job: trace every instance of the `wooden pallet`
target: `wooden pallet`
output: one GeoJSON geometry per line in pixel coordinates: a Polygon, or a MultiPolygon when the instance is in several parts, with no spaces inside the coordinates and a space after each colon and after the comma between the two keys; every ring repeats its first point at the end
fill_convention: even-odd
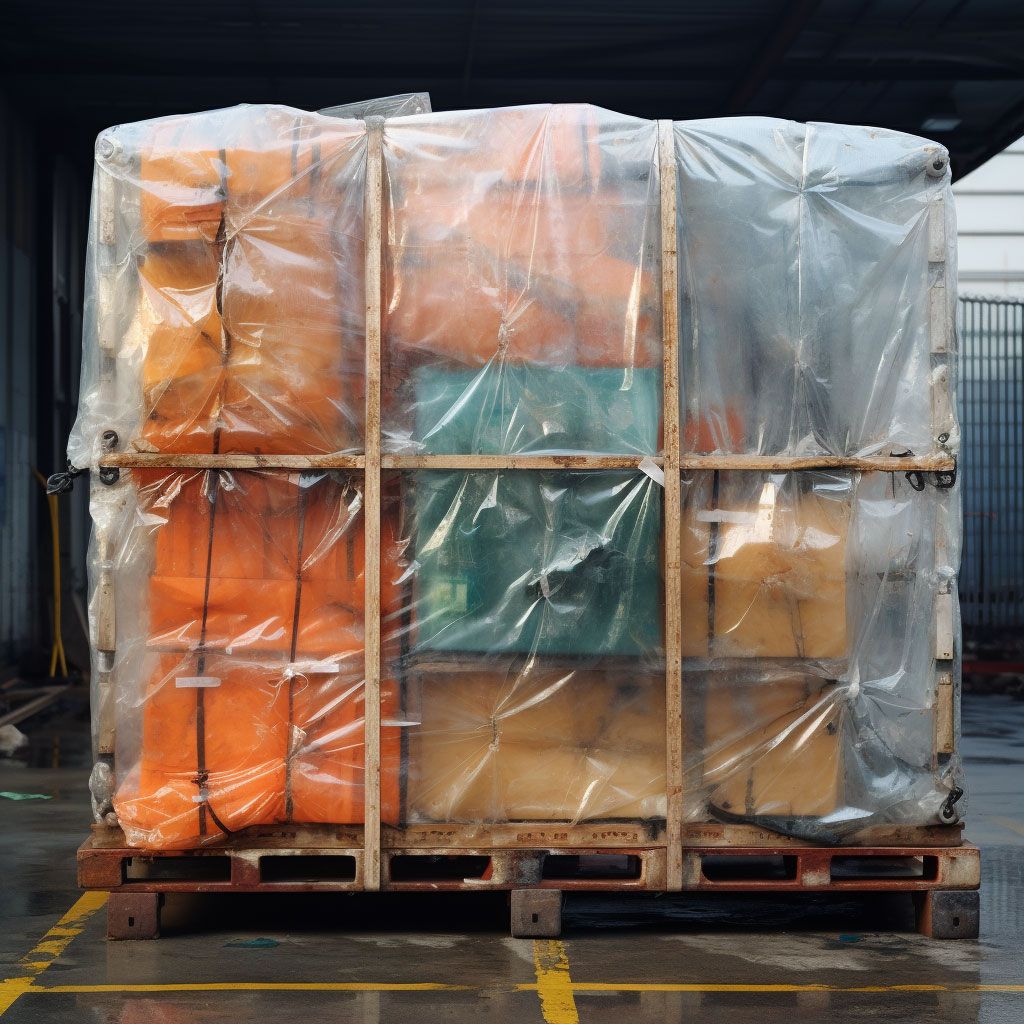
{"type": "MultiPolygon", "coordinates": [[[[544,930],[528,934],[551,934],[552,894],[567,891],[665,891],[668,887],[668,849],[662,827],[609,823],[590,826],[513,825],[501,826],[418,826],[405,829],[385,828],[378,885],[368,884],[362,828],[297,826],[251,829],[219,844],[194,850],[142,851],[129,847],[119,829],[96,828],[77,853],[81,887],[109,890],[108,933],[112,938],[153,937],[159,933],[159,903],[164,893],[351,892],[375,888],[395,892],[506,890],[514,894],[513,917],[518,935],[532,922],[544,930]]],[[[970,844],[949,845],[958,829],[932,837],[942,844],[818,847],[739,826],[708,826],[712,842],[685,846],[679,852],[683,870],[683,892],[907,892],[919,898],[919,927],[933,936],[976,934],[976,909],[980,862],[978,849],[970,844]],[[950,899],[960,912],[949,912],[950,899]]]]}

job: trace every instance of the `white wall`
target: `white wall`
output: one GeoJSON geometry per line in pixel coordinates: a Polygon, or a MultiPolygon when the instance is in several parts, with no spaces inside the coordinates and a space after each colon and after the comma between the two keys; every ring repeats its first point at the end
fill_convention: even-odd
{"type": "Polygon", "coordinates": [[[959,249],[959,291],[962,296],[1024,297],[1024,139],[1020,139],[973,172],[958,181],[953,188],[956,197],[959,249]]]}

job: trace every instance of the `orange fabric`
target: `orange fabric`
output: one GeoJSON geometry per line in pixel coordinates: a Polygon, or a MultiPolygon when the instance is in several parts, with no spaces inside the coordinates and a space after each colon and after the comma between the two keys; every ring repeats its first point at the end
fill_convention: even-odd
{"type": "Polygon", "coordinates": [[[179,119],[155,127],[141,157],[141,222],[151,246],[140,268],[140,297],[132,335],[141,346],[145,420],[142,437],[159,451],[211,453],[236,451],[276,454],[327,453],[361,447],[364,394],[362,213],[360,148],[365,145],[363,127],[342,123],[323,125],[319,119],[276,116],[247,128],[244,139],[218,137],[214,121],[179,119]]]}
{"type": "Polygon", "coordinates": [[[619,236],[635,227],[645,213],[593,196],[488,192],[482,195],[451,185],[400,197],[394,213],[395,235],[387,328],[392,343],[476,365],[496,357],[539,363],[618,367],[660,365],[660,300],[655,273],[615,254],[620,247],[619,236]]]}
{"type": "Polygon", "coordinates": [[[194,453],[211,453],[218,406],[225,379],[222,326],[217,309],[218,262],[214,248],[202,242],[152,247],[139,266],[139,290],[135,317],[127,338],[143,347],[142,371],[143,401],[146,414],[142,436],[158,449],[194,453]]]}
{"type": "Polygon", "coordinates": [[[364,399],[364,367],[362,259],[351,240],[336,235],[331,219],[258,212],[247,218],[243,227],[227,244],[223,288],[224,321],[229,340],[228,379],[222,410],[221,449],[287,453],[330,452],[360,446],[364,399]]]}
{"type": "Polygon", "coordinates": [[[190,124],[178,120],[156,126],[147,145],[143,146],[140,157],[140,220],[144,236],[151,242],[213,241],[217,236],[224,213],[224,195],[223,178],[225,170],[219,151],[210,144],[211,140],[190,135],[190,124]]]}
{"type": "MultiPolygon", "coordinates": [[[[429,159],[417,162],[417,180],[424,184],[445,184],[455,175],[477,177],[483,182],[510,187],[565,189],[596,188],[602,165],[597,111],[583,104],[558,104],[545,107],[493,109],[454,119],[439,118],[429,124],[429,133],[416,140],[429,159]],[[448,134],[439,138],[439,133],[446,130],[448,134]]],[[[400,134],[396,133],[395,139],[387,139],[389,147],[400,155],[400,134]]]]}
{"type": "Polygon", "coordinates": [[[651,211],[636,198],[599,188],[602,162],[596,111],[586,106],[560,105],[497,111],[447,124],[442,118],[416,139],[416,158],[410,160],[401,148],[402,131],[388,139],[391,208],[389,220],[389,315],[386,326],[391,344],[477,366],[495,357],[546,364],[622,367],[660,365],[660,287],[656,262],[649,267],[636,263],[646,254],[643,238],[635,237],[653,222],[651,211]]]}
{"type": "Polygon", "coordinates": [[[267,122],[246,121],[243,136],[235,139],[225,152],[229,221],[231,228],[238,229],[239,219],[259,206],[299,200],[318,200],[335,193],[346,161],[357,157],[359,149],[364,146],[365,134],[362,124],[338,120],[327,124],[314,116],[308,118],[298,117],[274,118],[267,122]]]}
{"type": "Polygon", "coordinates": [[[356,296],[349,304],[361,312],[362,279],[343,284],[340,268],[362,261],[340,258],[328,227],[317,221],[287,222],[258,217],[226,247],[224,282],[219,282],[220,262],[216,247],[200,243],[153,248],[139,267],[140,288],[135,319],[130,336],[142,346],[143,401],[147,413],[142,436],[159,450],[209,454],[219,430],[219,450],[273,453],[326,453],[360,446],[364,403],[362,319],[344,315],[343,295],[356,296]],[[218,288],[222,289],[223,323],[218,310],[218,288]]]}
{"type": "MultiPolygon", "coordinates": [[[[210,500],[212,474],[140,472],[140,503],[155,532],[155,562],[150,584],[150,646],[165,653],[152,653],[142,709],[143,734],[137,769],[123,784],[114,803],[132,845],[185,848],[220,835],[212,813],[230,830],[287,820],[355,824],[363,819],[363,668],[364,562],[361,497],[328,478],[300,487],[296,474],[223,473],[215,508],[210,500]],[[201,834],[197,707],[203,701],[206,786],[212,811],[201,834]],[[301,586],[294,660],[290,661],[296,598],[300,522],[302,526],[301,586]],[[218,682],[201,690],[176,681],[199,676],[218,682]]],[[[382,820],[396,821],[399,807],[400,730],[396,724],[381,728],[382,820]]],[[[385,519],[382,603],[386,615],[397,607],[399,570],[386,560],[395,554],[394,525],[385,519]]],[[[387,679],[381,685],[382,721],[398,721],[398,686],[387,679]]]]}
{"type": "Polygon", "coordinates": [[[222,833],[207,812],[205,833],[200,829],[201,807],[198,755],[197,702],[203,702],[205,761],[208,773],[205,783],[209,806],[229,830],[283,819],[287,699],[279,672],[265,665],[208,657],[203,676],[220,683],[201,690],[176,685],[197,675],[198,667],[194,656],[164,655],[157,657],[146,688],[141,755],[137,770],[123,783],[115,800],[115,808],[129,844],[152,848],[188,848],[222,833]]]}

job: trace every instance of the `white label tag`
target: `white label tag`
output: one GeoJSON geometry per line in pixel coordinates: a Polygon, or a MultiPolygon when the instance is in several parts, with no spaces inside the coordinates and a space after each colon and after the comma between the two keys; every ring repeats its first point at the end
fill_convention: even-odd
{"type": "Polygon", "coordinates": [[[664,487],[665,481],[665,476],[663,467],[659,465],[650,457],[645,457],[639,464],[638,468],[660,486],[664,487]]]}
{"type": "Polygon", "coordinates": [[[698,511],[696,518],[698,522],[715,523],[725,523],[737,525],[754,525],[757,521],[757,513],[723,510],[698,511]]]}
{"type": "Polygon", "coordinates": [[[290,663],[286,668],[284,674],[286,678],[290,678],[301,675],[320,674],[337,674],[341,671],[340,664],[336,661],[324,660],[316,661],[312,661],[290,663]]]}
{"type": "Polygon", "coordinates": [[[221,682],[220,678],[212,677],[177,677],[174,685],[178,688],[213,688],[219,686],[221,682]]]}

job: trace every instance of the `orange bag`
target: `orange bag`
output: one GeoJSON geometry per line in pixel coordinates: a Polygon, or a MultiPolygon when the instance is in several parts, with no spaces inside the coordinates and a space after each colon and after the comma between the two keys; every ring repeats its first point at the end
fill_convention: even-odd
{"type": "MultiPolygon", "coordinates": [[[[297,210],[301,203],[306,215],[312,215],[311,204],[327,199],[336,203],[338,190],[346,181],[362,175],[362,163],[365,151],[365,130],[361,122],[273,110],[265,120],[247,119],[240,137],[232,139],[225,152],[229,234],[244,229],[245,219],[259,209],[272,216],[277,215],[280,205],[289,205],[297,210]]],[[[356,207],[361,217],[362,205],[357,202],[356,207]]]]}
{"type": "Polygon", "coordinates": [[[363,264],[352,240],[336,236],[329,218],[274,216],[262,211],[253,214],[227,244],[224,263],[223,308],[229,348],[228,379],[222,407],[221,449],[273,453],[325,453],[361,447],[364,395],[363,289],[361,272],[354,278],[350,269],[363,264]]]}
{"type": "Polygon", "coordinates": [[[139,266],[139,291],[134,321],[127,335],[138,342],[143,354],[141,371],[145,417],[141,435],[159,450],[193,453],[211,453],[218,409],[225,378],[223,333],[217,307],[218,262],[214,248],[200,241],[151,248],[139,266]]]}
{"type": "MultiPolygon", "coordinates": [[[[122,785],[114,803],[131,844],[158,848],[187,847],[231,830],[283,820],[357,824],[363,818],[363,645],[364,573],[361,498],[341,480],[268,473],[159,473],[141,472],[140,503],[156,527],[155,570],[150,583],[150,646],[154,651],[143,701],[143,734],[137,770],[122,785]]],[[[400,733],[396,724],[381,729],[382,820],[395,821],[399,805],[400,733]]],[[[398,720],[398,687],[387,679],[381,685],[382,721],[398,720]]],[[[389,613],[398,600],[395,567],[384,567],[381,600],[389,613]]]]}
{"type": "Polygon", "coordinates": [[[266,120],[248,126],[247,138],[232,139],[210,119],[176,119],[156,127],[141,157],[141,221],[151,246],[140,268],[140,299],[133,332],[143,342],[144,439],[157,450],[183,452],[327,453],[361,447],[364,395],[362,193],[365,135],[361,124],[274,112],[266,120]]]}
{"type": "Polygon", "coordinates": [[[639,267],[634,253],[619,253],[622,235],[636,230],[636,213],[626,217],[620,205],[597,196],[531,194],[491,191],[480,195],[448,185],[398,198],[395,210],[387,329],[391,344],[435,354],[476,367],[494,357],[551,365],[620,366],[660,366],[660,299],[654,267],[639,267]]]}
{"type": "MultiPolygon", "coordinates": [[[[460,114],[457,119],[439,115],[425,120],[426,130],[414,140],[425,159],[415,161],[416,182],[422,187],[449,184],[454,174],[477,179],[481,185],[537,189],[595,189],[602,167],[597,110],[586,104],[556,104],[485,110],[460,114]]],[[[409,136],[400,128],[390,135],[385,127],[386,139],[390,151],[402,156],[401,141],[409,136]]]]}
{"type": "Polygon", "coordinates": [[[222,225],[225,195],[224,180],[226,170],[221,153],[211,133],[210,126],[200,118],[171,118],[153,125],[151,137],[141,146],[139,175],[140,191],[140,219],[143,235],[149,242],[215,241],[222,225]]]}
{"type": "Polygon", "coordinates": [[[285,763],[287,731],[287,696],[279,670],[266,664],[206,655],[201,671],[195,655],[156,655],[143,699],[141,750],[137,769],[123,781],[113,802],[129,845],[159,849],[188,848],[222,835],[222,827],[231,830],[284,820],[285,763]],[[201,772],[199,748],[200,737],[204,748],[201,772]]]}

